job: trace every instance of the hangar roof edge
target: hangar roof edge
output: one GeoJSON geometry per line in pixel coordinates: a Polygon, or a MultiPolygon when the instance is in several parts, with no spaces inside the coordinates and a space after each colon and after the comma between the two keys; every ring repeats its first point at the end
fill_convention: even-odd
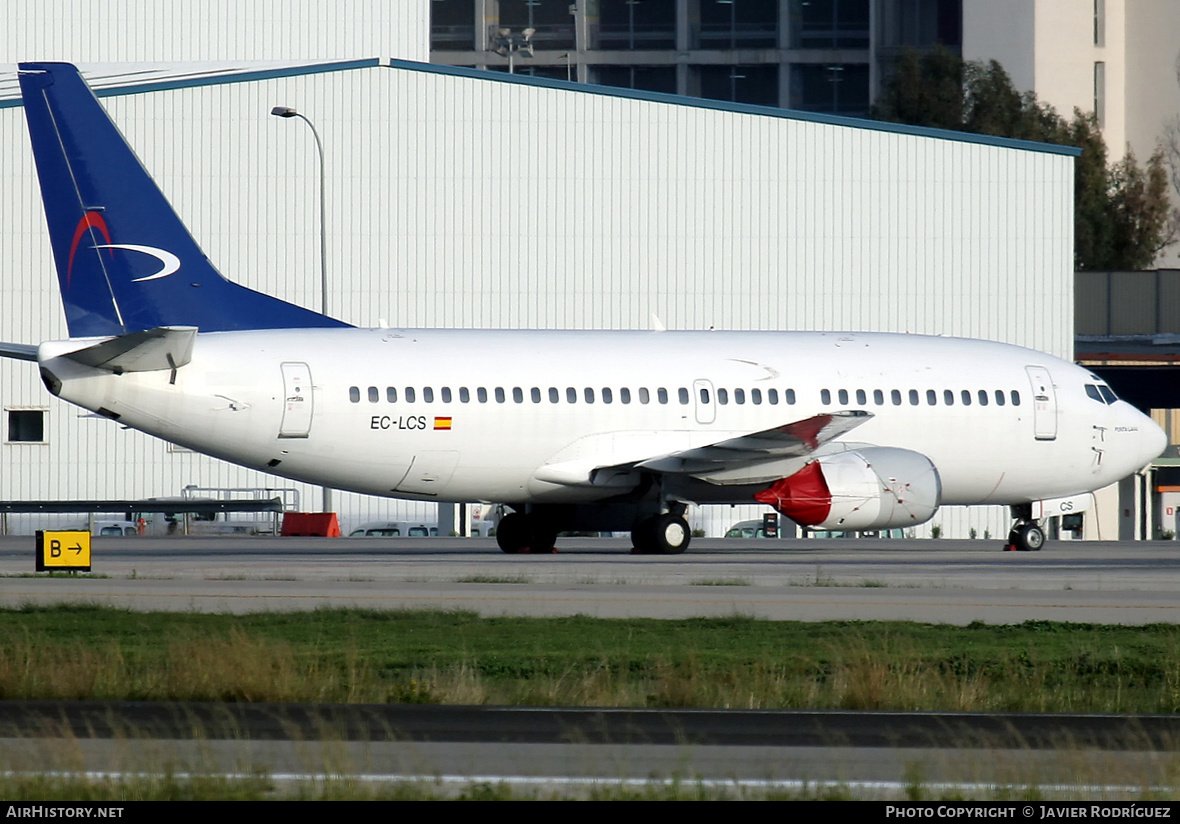
{"type": "MultiPolygon", "coordinates": [[[[376,57],[351,60],[306,61],[248,61],[199,64],[124,64],[121,71],[110,65],[105,72],[84,72],[98,97],[104,97],[322,73],[379,67],[578,92],[697,108],[831,125],[1077,157],[1082,151],[1075,147],[850,117],[628,89],[445,65],[376,57]]],[[[21,107],[19,92],[13,70],[10,76],[0,79],[0,109],[21,107]]]]}
{"type": "Polygon", "coordinates": [[[466,77],[486,81],[515,83],[546,88],[562,89],[606,96],[627,98],[699,108],[772,117],[886,132],[1072,156],[1080,156],[1082,150],[1076,147],[994,136],[845,116],[823,114],[775,107],[737,103],[593,84],[588,84],[522,75],[510,75],[504,72],[392,59],[386,65],[391,68],[466,77]]]}

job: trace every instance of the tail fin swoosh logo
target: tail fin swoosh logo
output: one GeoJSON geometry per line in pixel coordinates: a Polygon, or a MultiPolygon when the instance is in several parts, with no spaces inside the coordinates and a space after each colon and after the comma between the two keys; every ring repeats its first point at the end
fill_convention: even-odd
{"type": "Polygon", "coordinates": [[[179,270],[181,263],[179,258],[170,252],[154,247],[132,244],[103,244],[92,247],[98,249],[120,249],[143,253],[158,259],[163,267],[157,272],[147,276],[133,279],[131,282],[135,283],[163,278],[172,274],[179,270]]]}
{"type": "Polygon", "coordinates": [[[111,240],[111,234],[102,216],[94,212],[86,212],[79,221],[74,232],[69,253],[67,268],[67,286],[71,279],[74,260],[79,244],[83,236],[90,230],[97,230],[109,244],[111,240]]]}

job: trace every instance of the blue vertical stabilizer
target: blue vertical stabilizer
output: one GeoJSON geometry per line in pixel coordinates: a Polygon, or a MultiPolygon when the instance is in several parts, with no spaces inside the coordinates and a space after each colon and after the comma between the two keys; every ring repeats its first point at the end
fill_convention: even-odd
{"type": "Polygon", "coordinates": [[[126,334],[163,326],[196,326],[201,332],[279,328],[344,327],[348,324],[227,281],[211,264],[73,65],[62,63],[22,63],[19,78],[70,335],[74,337],[126,334]]]}

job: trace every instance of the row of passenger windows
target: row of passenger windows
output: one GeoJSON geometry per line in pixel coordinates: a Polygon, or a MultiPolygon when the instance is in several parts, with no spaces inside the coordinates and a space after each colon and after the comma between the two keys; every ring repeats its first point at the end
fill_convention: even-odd
{"type": "MultiPolygon", "coordinates": [[[[630,404],[635,400],[640,404],[650,404],[653,397],[660,404],[669,404],[671,397],[670,390],[661,386],[652,391],[647,388],[639,388],[633,392],[630,388],[565,388],[549,387],[547,391],[535,386],[526,391],[532,403],[540,404],[547,398],[549,403],[613,403],[630,404]]],[[[442,387],[437,392],[431,387],[424,387],[419,390],[414,387],[386,387],[384,393],[386,403],[414,403],[420,400],[425,403],[451,403],[456,397],[459,403],[470,403],[473,397],[479,403],[488,403],[491,397],[498,403],[506,403],[509,396],[517,404],[525,402],[526,390],[520,387],[508,389],[497,387],[490,389],[478,387],[473,391],[466,387],[461,387],[453,394],[450,387],[442,387]]],[[[790,405],[797,401],[794,389],[750,389],[736,389],[732,391],[733,404],[743,405],[747,403],[777,405],[781,402],[790,405]]],[[[690,404],[690,390],[682,387],[674,390],[676,399],[682,405],[690,404]]],[[[382,394],[378,387],[370,386],[366,391],[368,402],[380,403],[382,394]]],[[[724,405],[730,403],[730,392],[725,389],[717,389],[717,403],[724,405]]],[[[361,388],[354,386],[348,390],[351,403],[360,403],[362,396],[361,388]]],[[[708,404],[708,389],[701,388],[701,401],[708,404]]]]}
{"type": "MultiPolygon", "coordinates": [[[[995,405],[1002,406],[1009,402],[1014,406],[1019,406],[1021,402],[1019,391],[1011,390],[1006,394],[1004,390],[995,389],[993,395],[987,390],[961,390],[958,394],[953,390],[946,389],[941,391],[941,403],[946,406],[953,406],[958,402],[965,407],[976,403],[981,406],[986,406],[994,400],[995,405]]],[[[840,389],[835,392],[836,405],[847,406],[854,396],[856,406],[868,406],[869,394],[866,390],[858,389],[850,395],[850,390],[840,389]]],[[[872,405],[882,406],[886,404],[886,390],[876,389],[871,391],[872,405]]],[[[940,394],[937,390],[929,389],[925,391],[925,401],[927,406],[937,406],[940,401],[940,394]]],[[[896,406],[904,405],[902,390],[894,389],[888,392],[890,404],[896,406]]],[[[910,389],[906,395],[909,405],[916,406],[921,404],[922,396],[918,389],[910,389]]],[[[833,405],[833,394],[831,390],[823,389],[820,394],[822,404],[833,405]]]]}
{"type": "MultiPolygon", "coordinates": [[[[669,389],[660,387],[652,391],[645,387],[633,391],[628,388],[581,388],[533,387],[527,390],[527,395],[533,404],[541,404],[546,398],[549,403],[613,403],[630,404],[635,399],[640,404],[650,404],[653,396],[658,404],[669,404],[671,397],[669,389]]],[[[459,403],[488,403],[491,398],[497,403],[507,403],[509,398],[518,405],[525,402],[526,390],[520,387],[475,388],[459,387],[455,394],[450,387],[442,387],[437,392],[431,387],[385,387],[384,400],[389,403],[441,402],[450,404],[456,397],[459,403]]],[[[796,395],[794,389],[733,389],[717,388],[715,392],[717,405],[761,405],[796,404],[796,395]]],[[[946,406],[976,404],[986,406],[993,402],[999,407],[1009,403],[1018,407],[1021,401],[1019,391],[996,390],[991,394],[986,390],[961,390],[958,394],[950,389],[941,391],[941,403],[946,406]]],[[[868,406],[870,394],[867,390],[824,389],[819,393],[822,404],[868,406]]],[[[682,387],[674,390],[679,405],[689,405],[691,396],[689,389],[682,387]]],[[[872,405],[886,406],[886,390],[871,390],[872,405]]],[[[940,394],[936,389],[925,390],[926,405],[933,406],[940,404],[940,394]]],[[[368,402],[375,403],[381,402],[382,394],[378,387],[370,386],[366,391],[368,402]]],[[[918,389],[910,389],[906,397],[910,406],[920,406],[922,396],[918,389]]],[[[889,403],[898,407],[904,402],[901,390],[888,391],[889,403]]],[[[354,386],[349,389],[350,402],[359,403],[362,398],[362,388],[354,386]]],[[[700,403],[711,403],[709,388],[702,386],[698,388],[700,403]]]]}

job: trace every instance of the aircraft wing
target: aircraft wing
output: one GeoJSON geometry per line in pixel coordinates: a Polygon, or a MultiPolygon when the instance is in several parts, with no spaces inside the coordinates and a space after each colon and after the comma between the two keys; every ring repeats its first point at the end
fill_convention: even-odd
{"type": "Polygon", "coordinates": [[[0,357],[4,357],[32,361],[36,361],[38,347],[34,345],[30,345],[7,343],[0,342],[0,357]]]}
{"type": "Polygon", "coordinates": [[[577,442],[537,470],[534,476],[537,480],[556,484],[625,487],[634,486],[637,470],[674,475],[689,475],[720,484],[753,483],[767,478],[776,479],[796,470],[781,465],[799,462],[829,442],[869,420],[872,413],[858,410],[827,413],[781,425],[771,429],[729,437],[719,441],[670,450],[670,439],[682,440],[683,433],[661,432],[612,433],[577,442]]]}
{"type": "Polygon", "coordinates": [[[861,410],[848,410],[822,414],[769,429],[699,447],[672,453],[638,462],[635,467],[668,474],[707,475],[720,471],[788,458],[803,457],[815,451],[825,443],[846,433],[870,419],[872,414],[861,410]]]}

